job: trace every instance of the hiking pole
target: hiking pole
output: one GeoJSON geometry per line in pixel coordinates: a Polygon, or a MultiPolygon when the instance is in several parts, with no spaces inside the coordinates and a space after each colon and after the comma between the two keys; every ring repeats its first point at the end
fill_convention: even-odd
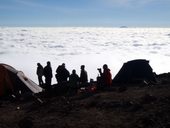
{"type": "Polygon", "coordinates": [[[37,96],[33,93],[32,95],[39,103],[43,104],[44,102],[37,96]]]}

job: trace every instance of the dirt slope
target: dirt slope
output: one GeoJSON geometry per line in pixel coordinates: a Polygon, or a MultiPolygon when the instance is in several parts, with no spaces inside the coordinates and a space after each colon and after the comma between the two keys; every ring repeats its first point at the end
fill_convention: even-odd
{"type": "Polygon", "coordinates": [[[158,80],[159,81],[157,85],[137,85],[121,85],[122,87],[116,86],[109,90],[105,91],[100,91],[96,93],[80,93],[74,96],[45,96],[40,97],[46,103],[40,104],[34,99],[30,99],[27,101],[16,101],[12,102],[8,100],[4,101],[0,101],[0,128],[20,128],[18,127],[27,128],[90,128],[152,128],[170,128],[170,79],[169,74],[162,74],[164,75],[159,75],[158,80]]]}

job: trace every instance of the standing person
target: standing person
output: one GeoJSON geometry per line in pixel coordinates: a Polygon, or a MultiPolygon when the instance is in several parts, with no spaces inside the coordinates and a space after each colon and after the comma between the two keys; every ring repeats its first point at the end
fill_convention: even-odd
{"type": "Polygon", "coordinates": [[[53,75],[52,74],[52,70],[50,61],[48,61],[47,64],[44,69],[45,83],[47,88],[51,88],[51,82],[53,75]]]}
{"type": "Polygon", "coordinates": [[[76,73],[76,70],[74,69],[73,68],[72,73],[69,77],[69,84],[71,87],[72,88],[77,88],[78,87],[79,77],[76,73]]]}
{"type": "Polygon", "coordinates": [[[60,64],[56,70],[56,74],[57,72],[56,77],[58,84],[63,83],[67,83],[67,81],[70,75],[69,71],[66,69],[65,64],[64,62],[61,66],[60,64]]]}
{"type": "Polygon", "coordinates": [[[39,86],[43,86],[44,83],[42,78],[43,74],[43,70],[44,70],[42,65],[39,63],[37,63],[37,69],[36,73],[38,77],[39,86]]]}
{"type": "Polygon", "coordinates": [[[88,81],[88,77],[87,72],[85,69],[85,65],[81,65],[80,79],[79,82],[80,80],[80,84],[82,84],[82,86],[86,85],[88,81]]]}
{"type": "Polygon", "coordinates": [[[107,65],[108,64],[104,64],[103,67],[103,74],[100,67],[100,69],[98,69],[98,70],[100,74],[101,78],[101,86],[107,86],[105,87],[110,86],[112,85],[112,76],[110,72],[110,70],[107,65]]]}

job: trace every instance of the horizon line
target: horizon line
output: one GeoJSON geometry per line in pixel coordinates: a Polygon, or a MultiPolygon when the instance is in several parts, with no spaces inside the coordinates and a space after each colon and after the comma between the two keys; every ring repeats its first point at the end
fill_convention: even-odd
{"type": "Polygon", "coordinates": [[[47,25],[43,26],[39,26],[33,25],[32,26],[26,25],[21,26],[23,25],[19,26],[20,25],[0,25],[0,28],[10,27],[13,28],[11,27],[16,28],[14,27],[19,28],[23,28],[21,27],[26,28],[170,28],[170,26],[128,26],[124,25],[120,26],[82,26],[84,25],[80,26],[68,26],[70,25],[66,26],[67,25],[63,26],[45,26],[47,25]]]}

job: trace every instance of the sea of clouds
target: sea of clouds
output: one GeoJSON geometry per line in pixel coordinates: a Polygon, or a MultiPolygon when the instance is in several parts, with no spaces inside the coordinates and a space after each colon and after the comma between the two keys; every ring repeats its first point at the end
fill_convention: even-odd
{"type": "MultiPolygon", "coordinates": [[[[49,28],[31,27],[27,28],[21,27],[0,27],[0,63],[5,63],[10,65],[17,69],[22,71],[29,77],[37,83],[37,78],[36,74],[37,62],[40,62],[44,67],[47,61],[51,61],[52,68],[54,75],[56,69],[60,64],[65,63],[67,69],[71,72],[75,68],[79,76],[80,72],[80,66],[84,64],[88,73],[89,79],[93,78],[95,81],[98,74],[97,68],[101,68],[106,62],[111,70],[112,76],[113,78],[120,69],[124,63],[130,60],[137,59],[145,59],[149,60],[150,64],[154,71],[158,74],[168,72],[170,71],[170,28],[98,28],[64,27],[49,28]]],[[[56,83],[56,79],[53,76],[53,83],[56,83]]]]}

